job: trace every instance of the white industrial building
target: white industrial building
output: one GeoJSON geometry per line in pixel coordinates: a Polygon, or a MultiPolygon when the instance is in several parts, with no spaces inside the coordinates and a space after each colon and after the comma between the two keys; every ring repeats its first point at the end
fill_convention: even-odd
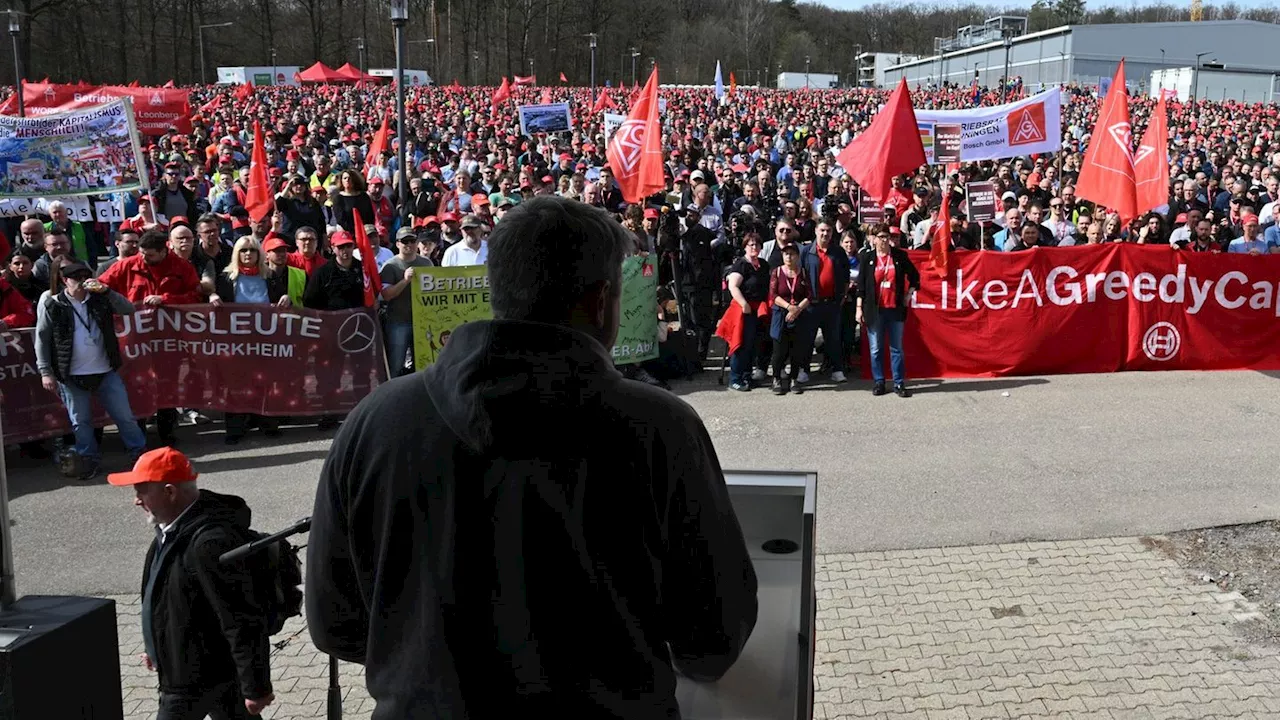
{"type": "Polygon", "coordinates": [[[1194,67],[1170,68],[1152,71],[1148,85],[1150,94],[1157,97],[1162,91],[1179,100],[1185,100],[1195,97],[1218,101],[1234,100],[1244,102],[1274,102],[1280,98],[1280,74],[1273,70],[1229,69],[1203,66],[1198,69],[1194,67]]]}
{"type": "MultiPolygon", "coordinates": [[[[982,86],[998,86],[1008,60],[1009,74],[1033,88],[1074,81],[1085,86],[1097,85],[1100,78],[1112,76],[1121,57],[1126,59],[1126,79],[1131,91],[1147,92],[1153,71],[1199,67],[1202,83],[1216,72],[1218,80],[1229,83],[1231,74],[1249,77],[1248,86],[1256,91],[1256,76],[1280,72],[1280,55],[1272,50],[1280,46],[1280,25],[1244,20],[1126,24],[1071,25],[1025,34],[1025,18],[999,17],[980,25],[963,27],[954,38],[935,40],[936,55],[900,63],[886,69],[883,85],[891,86],[904,76],[910,85],[926,85],[942,81],[968,86],[976,77],[982,86]],[[1202,69],[1211,64],[1213,71],[1202,69]]],[[[1225,88],[1228,98],[1240,95],[1234,89],[1218,84],[1214,92],[1202,92],[1200,96],[1221,99],[1225,88]]]]}
{"type": "Polygon", "coordinates": [[[861,87],[885,87],[885,75],[891,67],[919,59],[919,55],[899,53],[877,52],[864,52],[855,56],[859,73],[858,83],[861,87]]]}

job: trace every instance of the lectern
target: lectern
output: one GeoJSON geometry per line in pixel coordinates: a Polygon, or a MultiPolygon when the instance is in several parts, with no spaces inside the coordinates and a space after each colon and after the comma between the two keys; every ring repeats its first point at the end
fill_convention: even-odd
{"type": "Polygon", "coordinates": [[[684,717],[690,720],[808,720],[812,719],[816,605],[815,580],[815,528],[817,473],[774,471],[724,471],[731,497],[751,554],[759,584],[759,611],[756,626],[739,660],[718,683],[699,683],[681,677],[676,695],[684,717]]]}

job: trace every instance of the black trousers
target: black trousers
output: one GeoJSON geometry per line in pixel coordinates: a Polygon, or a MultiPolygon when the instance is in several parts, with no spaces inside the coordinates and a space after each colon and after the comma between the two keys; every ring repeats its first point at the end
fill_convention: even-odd
{"type": "Polygon", "coordinates": [[[230,682],[211,689],[202,694],[160,693],[157,720],[204,720],[206,716],[214,720],[247,720],[256,716],[250,715],[245,707],[243,698],[236,683],[230,682]]]}
{"type": "Polygon", "coordinates": [[[713,297],[712,290],[685,292],[684,296],[685,306],[690,316],[687,320],[688,326],[696,331],[698,346],[698,358],[704,361],[708,355],[710,340],[716,328],[717,320],[714,314],[713,297]]]}
{"type": "MultiPolygon", "coordinates": [[[[178,412],[176,408],[168,408],[164,409],[158,409],[155,415],[157,432],[162,442],[166,442],[174,438],[175,431],[178,426],[179,420],[178,412]]],[[[146,419],[138,419],[138,423],[144,434],[146,433],[146,419]]]]}
{"type": "Polygon", "coordinates": [[[275,431],[279,426],[279,418],[246,413],[225,413],[225,432],[228,437],[242,437],[247,434],[251,421],[256,419],[259,428],[266,432],[275,431]]]}
{"type": "Polygon", "coordinates": [[[772,363],[773,374],[775,379],[783,379],[783,368],[790,362],[790,369],[786,377],[794,381],[798,376],[801,369],[807,368],[809,351],[805,339],[800,337],[795,327],[784,327],[778,340],[773,342],[772,363]]]}

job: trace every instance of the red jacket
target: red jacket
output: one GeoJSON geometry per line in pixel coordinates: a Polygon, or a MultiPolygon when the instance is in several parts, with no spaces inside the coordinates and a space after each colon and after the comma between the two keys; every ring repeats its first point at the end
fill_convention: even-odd
{"type": "Polygon", "coordinates": [[[0,277],[0,319],[5,325],[7,329],[13,329],[33,327],[36,322],[33,306],[18,290],[14,288],[4,279],[0,277]]]}
{"type": "Polygon", "coordinates": [[[133,304],[142,304],[147,296],[158,295],[162,297],[165,305],[199,303],[203,301],[199,285],[200,279],[191,263],[179,257],[172,252],[168,252],[165,259],[155,265],[148,265],[141,253],[118,261],[98,278],[100,282],[123,295],[133,304]]]}

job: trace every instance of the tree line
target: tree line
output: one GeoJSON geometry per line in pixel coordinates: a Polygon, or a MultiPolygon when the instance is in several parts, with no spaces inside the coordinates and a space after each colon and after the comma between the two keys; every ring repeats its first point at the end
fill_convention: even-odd
{"type": "MultiPolygon", "coordinates": [[[[590,83],[594,40],[595,77],[598,84],[642,81],[653,62],[659,64],[663,82],[699,84],[710,83],[717,60],[743,84],[771,84],[778,71],[834,73],[846,79],[853,73],[855,49],[932,55],[934,37],[952,37],[957,29],[1002,14],[1027,16],[1031,32],[1065,24],[1189,21],[1190,5],[1157,4],[1088,10],[1082,0],[1037,0],[1029,11],[991,6],[878,3],[854,11],[789,0],[409,0],[410,17],[406,30],[406,68],[426,70],[438,83],[495,84],[504,76],[536,74],[542,84],[557,83],[562,71],[571,85],[590,83]]],[[[159,84],[172,79],[181,85],[201,82],[201,35],[207,82],[213,82],[217,65],[306,66],[318,59],[335,67],[347,62],[366,67],[394,67],[394,47],[386,0],[12,0],[13,8],[22,13],[18,49],[26,78],[70,82],[159,84]],[[199,28],[229,22],[230,27],[199,28]]],[[[1280,8],[1243,9],[1233,3],[1204,7],[1204,20],[1243,18],[1280,23],[1280,8]]],[[[5,83],[14,77],[12,58],[0,66],[5,83]]]]}

